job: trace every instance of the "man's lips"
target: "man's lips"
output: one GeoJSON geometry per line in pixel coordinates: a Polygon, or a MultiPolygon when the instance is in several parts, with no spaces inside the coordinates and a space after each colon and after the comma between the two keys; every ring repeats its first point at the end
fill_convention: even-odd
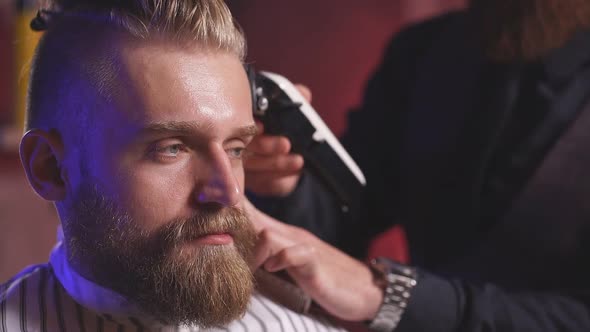
{"type": "Polygon", "coordinates": [[[196,238],[190,241],[194,244],[201,245],[224,245],[233,243],[233,238],[231,234],[227,233],[213,233],[211,234],[207,234],[196,238]]]}

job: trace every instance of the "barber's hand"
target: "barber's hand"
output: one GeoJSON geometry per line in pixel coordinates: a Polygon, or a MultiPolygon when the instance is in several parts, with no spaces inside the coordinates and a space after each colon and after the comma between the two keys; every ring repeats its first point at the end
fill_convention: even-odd
{"type": "Polygon", "coordinates": [[[273,136],[264,134],[264,129],[262,123],[257,122],[258,129],[261,134],[257,135],[247,147],[247,153],[244,159],[245,179],[245,184],[247,189],[259,195],[272,196],[285,196],[291,193],[295,188],[301,175],[304,163],[302,155],[290,153],[291,147],[290,141],[285,136],[273,136]]]}
{"type": "Polygon", "coordinates": [[[259,211],[248,202],[246,209],[255,227],[259,233],[259,238],[255,254],[255,267],[260,267],[270,272],[285,270],[306,293],[325,310],[336,317],[348,321],[360,321],[369,320],[374,318],[383,299],[383,292],[374,284],[372,272],[366,265],[322,241],[306,230],[282,223],[259,211]]]}
{"type": "MultiPolygon", "coordinates": [[[[246,175],[245,180],[246,188],[256,194],[270,196],[285,196],[291,193],[295,188],[301,175],[304,163],[303,156],[290,153],[291,147],[291,143],[286,137],[280,136],[273,136],[265,134],[263,126],[260,122],[257,122],[259,133],[247,147],[247,152],[244,162],[244,166],[246,175]]],[[[309,89],[302,85],[295,85],[300,92],[310,103],[311,99],[311,93],[309,89]]]]}

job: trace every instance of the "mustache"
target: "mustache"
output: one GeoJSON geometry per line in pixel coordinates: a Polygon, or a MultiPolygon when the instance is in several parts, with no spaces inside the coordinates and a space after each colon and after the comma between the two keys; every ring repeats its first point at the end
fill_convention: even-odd
{"type": "Polygon", "coordinates": [[[166,247],[171,247],[185,242],[194,240],[205,235],[214,234],[227,233],[234,237],[239,236],[244,229],[252,227],[249,219],[245,212],[238,208],[234,207],[224,207],[213,209],[203,209],[186,218],[179,218],[171,221],[157,231],[155,235],[159,242],[166,247]]]}

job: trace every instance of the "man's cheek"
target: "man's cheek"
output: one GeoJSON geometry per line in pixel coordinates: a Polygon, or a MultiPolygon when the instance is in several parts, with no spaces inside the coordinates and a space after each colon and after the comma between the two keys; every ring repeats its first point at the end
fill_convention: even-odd
{"type": "Polygon", "coordinates": [[[188,214],[187,207],[187,203],[190,199],[190,190],[187,185],[169,178],[138,171],[138,172],[129,175],[122,187],[122,201],[123,205],[134,218],[139,223],[148,230],[159,227],[165,222],[188,214]]]}

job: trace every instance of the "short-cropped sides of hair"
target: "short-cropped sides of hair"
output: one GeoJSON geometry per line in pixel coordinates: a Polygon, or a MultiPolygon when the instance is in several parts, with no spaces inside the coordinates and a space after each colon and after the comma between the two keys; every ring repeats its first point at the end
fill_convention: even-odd
{"type": "Polygon", "coordinates": [[[102,20],[114,25],[139,38],[147,38],[154,35],[160,35],[168,39],[175,38],[183,40],[194,40],[209,46],[233,52],[242,59],[245,55],[246,47],[244,37],[241,29],[232,16],[229,9],[223,0],[42,0],[41,12],[48,21],[49,29],[53,20],[65,19],[69,17],[90,20],[102,20]]]}
{"type": "Polygon", "coordinates": [[[139,41],[157,39],[181,43],[195,43],[213,51],[219,50],[233,54],[243,61],[246,53],[246,42],[242,31],[223,0],[41,0],[39,13],[31,23],[32,29],[44,31],[31,64],[31,72],[27,103],[26,128],[60,129],[62,133],[70,130],[69,123],[81,128],[101,113],[98,105],[86,97],[97,95],[100,101],[107,102],[117,90],[116,83],[117,63],[113,60],[117,51],[113,44],[112,33],[139,41]]]}

